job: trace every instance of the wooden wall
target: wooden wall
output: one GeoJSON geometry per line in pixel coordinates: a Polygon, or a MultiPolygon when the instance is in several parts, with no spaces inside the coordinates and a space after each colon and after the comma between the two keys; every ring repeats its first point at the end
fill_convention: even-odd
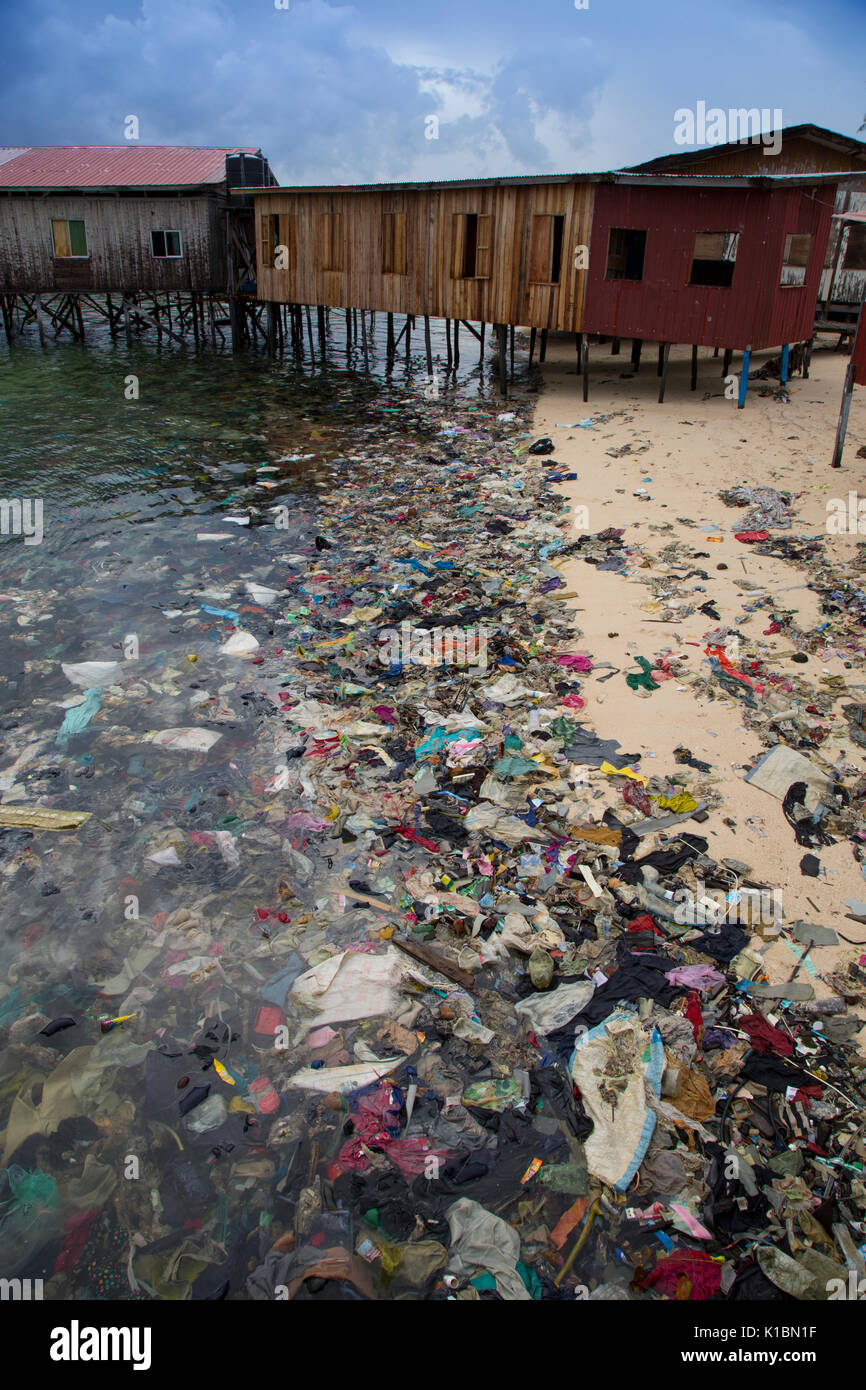
{"type": "Polygon", "coordinates": [[[6,292],[46,292],[52,290],[109,291],[224,290],[226,285],[224,216],[214,195],[152,197],[29,196],[9,194],[0,196],[0,289],[6,292]],[[88,259],[55,259],[52,232],[53,219],[84,220],[88,259]],[[173,229],[182,232],[182,258],[162,259],[152,256],[150,229],[173,229]]]}
{"type": "Polygon", "coordinates": [[[580,330],[587,272],[575,269],[575,245],[589,243],[594,189],[591,183],[525,185],[362,191],[276,191],[256,196],[256,223],[258,296],[267,300],[386,311],[491,323],[515,323],[573,331],[580,330]],[[560,283],[537,282],[539,231],[533,217],[548,214],[564,217],[560,283]],[[461,213],[479,216],[480,273],[471,279],[455,274],[461,213]],[[386,212],[405,215],[406,274],[386,273],[383,269],[386,212]],[[289,247],[289,269],[275,269],[263,238],[263,216],[281,216],[279,227],[280,243],[289,247]],[[336,226],[325,214],[338,214],[342,269],[332,269],[330,242],[336,226]],[[485,229],[491,236],[486,258],[481,243],[485,229]]]}
{"type": "Polygon", "coordinates": [[[749,188],[682,187],[672,181],[671,186],[604,185],[598,188],[585,319],[587,332],[734,349],[771,347],[810,338],[836,186],[749,188]],[[732,284],[728,287],[690,284],[696,233],[740,233],[732,284]],[[641,281],[607,280],[605,251],[611,227],[648,229],[644,271],[641,281]],[[783,255],[788,234],[809,234],[812,240],[804,285],[781,285],[783,255]]]}
{"type": "Polygon", "coordinates": [[[731,348],[773,346],[810,337],[836,186],[732,188],[724,184],[687,187],[672,180],[654,185],[577,182],[524,185],[390,190],[285,190],[256,195],[258,297],[267,300],[375,310],[731,348]],[[728,287],[689,284],[697,234],[740,233],[733,284],[728,287]],[[608,245],[611,228],[646,229],[646,260],[641,281],[607,278],[608,245]],[[541,283],[540,219],[545,213],[565,217],[560,284],[541,283]],[[813,236],[806,284],[782,288],[780,280],[785,237],[794,232],[813,236]],[[469,279],[461,274],[458,214],[479,215],[479,274],[469,279]],[[388,274],[382,270],[385,241],[393,249],[395,237],[384,232],[384,215],[401,213],[399,245],[405,244],[406,274],[388,274]],[[289,251],[288,269],[272,269],[274,232],[289,251]],[[589,246],[589,269],[575,270],[575,246],[589,246]]]}
{"type": "Polygon", "coordinates": [[[676,175],[695,174],[699,176],[743,176],[762,173],[770,175],[797,174],[807,176],[813,173],[849,172],[863,170],[866,174],[866,160],[803,137],[793,137],[782,141],[782,146],[777,155],[768,154],[765,144],[745,143],[723,153],[707,157],[707,151],[697,153],[693,162],[684,161],[664,171],[676,175]]]}

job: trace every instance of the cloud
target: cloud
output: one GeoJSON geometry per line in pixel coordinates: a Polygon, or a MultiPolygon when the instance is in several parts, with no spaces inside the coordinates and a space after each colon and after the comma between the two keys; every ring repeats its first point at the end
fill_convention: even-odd
{"type": "Polygon", "coordinates": [[[75,0],[32,0],[4,10],[5,79],[0,90],[0,138],[5,144],[121,144],[126,115],[138,115],[142,144],[260,145],[284,184],[471,177],[611,168],[673,151],[673,111],[704,97],[710,105],[782,107],[787,123],[809,120],[854,134],[863,116],[863,44],[842,0],[826,0],[823,11],[802,0],[733,0],[719,12],[695,9],[693,0],[668,0],[661,8],[639,0],[590,0],[590,9],[576,12],[570,0],[373,0],[289,0],[289,9],[277,11],[272,0],[75,0]],[[425,139],[425,119],[439,115],[439,139],[425,139]]]}
{"type": "MultiPolygon", "coordinates": [[[[539,134],[539,122],[555,108],[568,126],[587,105],[589,88],[582,83],[575,103],[574,50],[551,56],[540,52],[493,63],[489,70],[396,61],[378,39],[364,36],[354,7],[324,4],[323,0],[290,0],[290,9],[230,5],[224,0],[148,0],[107,13],[89,0],[73,14],[59,0],[35,0],[25,23],[19,18],[10,35],[9,78],[0,94],[0,118],[5,143],[121,143],[125,116],[138,115],[143,144],[260,144],[282,182],[332,182],[425,177],[465,177],[467,164],[479,174],[488,158],[496,162],[490,173],[529,172],[551,166],[552,154],[539,134]],[[440,139],[425,139],[425,117],[440,115],[440,139]]],[[[597,75],[598,62],[587,65],[597,75]]]]}

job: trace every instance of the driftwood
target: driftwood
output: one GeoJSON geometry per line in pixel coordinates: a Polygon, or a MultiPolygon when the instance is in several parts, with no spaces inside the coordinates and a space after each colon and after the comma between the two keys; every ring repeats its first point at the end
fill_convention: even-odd
{"type": "Polygon", "coordinates": [[[475,983],[473,976],[456,965],[438,951],[404,936],[395,934],[390,942],[405,953],[443,975],[468,991],[472,991],[475,983]]]}

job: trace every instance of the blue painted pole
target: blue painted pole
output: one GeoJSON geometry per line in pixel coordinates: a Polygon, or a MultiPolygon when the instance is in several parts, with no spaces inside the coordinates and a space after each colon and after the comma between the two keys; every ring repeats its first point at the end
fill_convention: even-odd
{"type": "Polygon", "coordinates": [[[744,408],[748,387],[749,368],[751,353],[751,347],[749,344],[744,352],[740,378],[740,383],[738,405],[739,410],[744,408]]]}
{"type": "Polygon", "coordinates": [[[788,378],[789,355],[790,345],[786,343],[782,348],[780,381],[783,385],[787,382],[788,378]]]}

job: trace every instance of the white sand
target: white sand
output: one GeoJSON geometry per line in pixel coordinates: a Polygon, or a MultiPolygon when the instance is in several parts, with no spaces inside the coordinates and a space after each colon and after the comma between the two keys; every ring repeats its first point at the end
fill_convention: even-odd
{"type": "MultiPolygon", "coordinates": [[[[799,865],[804,853],[775,798],[743,782],[743,767],[765,750],[758,736],[744,727],[738,703],[724,694],[713,700],[700,698],[690,684],[670,680],[645,697],[627,687],[624,672],[637,670],[634,654],[654,661],[665,649],[689,653],[688,669],[708,673],[703,651],[705,634],[742,616],[746,596],[733,583],[742,578],[765,584],[806,630],[824,620],[804,571],[784,561],[760,557],[733,537],[745,513],[726,506],[717,496],[719,489],[739,484],[771,486],[794,493],[792,536],[824,532],[828,497],[846,499],[850,489],[866,495],[866,461],[855,456],[866,440],[866,388],[855,394],[842,469],[829,468],[847,358],[834,350],[836,338],[818,339],[808,380],[792,379],[790,405],[750,392],[744,410],[723,396],[722,359],[701,348],[697,391],[689,391],[689,348],[671,352],[665,403],[659,405],[655,347],[647,343],[639,375],[630,379],[630,342],[613,358],[609,344],[591,347],[590,400],[584,404],[572,338],[551,335],[532,431],[553,438],[556,459],[579,479],[558,484],[575,507],[587,507],[589,533],[625,526],[624,543],[644,546],[650,558],[675,541],[711,556],[687,566],[706,570],[710,577],[693,601],[715,600],[721,623],[696,612],[679,622],[657,623],[638,606],[653,596],[641,581],[657,571],[639,568],[628,578],[570,558],[562,566],[579,635],[572,647],[622,669],[603,684],[594,674],[582,678],[586,709],[580,713],[602,737],[616,737],[625,752],[642,751],[644,775],[686,772],[692,785],[701,775],[675,763],[672,750],[680,744],[712,766],[712,777],[725,802],[705,823],[683,822],[684,828],[707,837],[711,856],[747,861],[753,879],[783,888],[784,919],[823,923],[866,947],[866,925],[847,918],[844,898],[866,899],[866,883],[847,839],[813,851],[821,861],[820,878],[803,877],[799,865]],[[559,427],[624,409],[627,413],[591,429],[559,427]],[[605,453],[626,443],[651,447],[613,460],[605,453]],[[673,529],[664,535],[649,528],[669,523],[673,529]],[[689,518],[704,530],[679,524],[677,517],[689,518]],[[633,496],[643,486],[652,501],[633,496]],[[708,543],[707,533],[724,538],[708,543]]],[[[839,691],[833,703],[832,735],[811,758],[833,765],[840,759],[866,772],[866,753],[849,740],[841,704],[866,699],[866,690],[839,691]]],[[[849,670],[838,656],[797,665],[783,655],[770,669],[816,686],[821,674],[842,675],[851,687],[866,681],[866,662],[855,657],[849,670]]],[[[783,635],[763,636],[770,616],[766,608],[757,610],[738,630],[768,654],[795,650],[783,635]]],[[[777,940],[765,952],[766,971],[775,983],[788,978],[797,959],[790,946],[777,940]]],[[[819,971],[830,968],[848,945],[812,951],[819,971]]],[[[832,537],[840,556],[853,556],[857,535],[832,537]]],[[[819,996],[831,992],[804,967],[796,978],[812,981],[819,996]]],[[[677,587],[688,590],[704,582],[694,577],[677,587]]],[[[755,355],[753,368],[775,354],[755,355]]],[[[739,372],[740,356],[734,356],[730,371],[739,372]]]]}

